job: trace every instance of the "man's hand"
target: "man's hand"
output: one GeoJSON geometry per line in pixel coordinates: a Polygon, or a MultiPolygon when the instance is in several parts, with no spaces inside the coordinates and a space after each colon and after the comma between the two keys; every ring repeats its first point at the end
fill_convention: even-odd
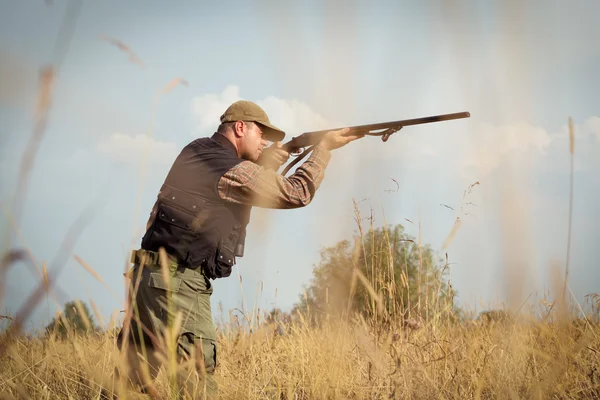
{"type": "Polygon", "coordinates": [[[268,169],[276,171],[284,164],[288,161],[289,157],[289,153],[282,149],[281,150],[282,144],[278,141],[271,146],[263,150],[257,162],[260,165],[268,169]]]}
{"type": "Polygon", "coordinates": [[[350,133],[349,128],[344,128],[339,130],[327,132],[321,141],[328,150],[333,150],[344,146],[354,140],[359,139],[365,136],[364,134],[350,133]]]}

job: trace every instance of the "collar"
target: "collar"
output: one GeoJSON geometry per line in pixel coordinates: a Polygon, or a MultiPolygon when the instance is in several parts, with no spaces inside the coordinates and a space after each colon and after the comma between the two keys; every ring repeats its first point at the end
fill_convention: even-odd
{"type": "Polygon", "coordinates": [[[226,137],[218,133],[214,133],[212,137],[210,138],[212,139],[219,143],[227,149],[231,151],[237,158],[237,151],[233,143],[226,137]]]}

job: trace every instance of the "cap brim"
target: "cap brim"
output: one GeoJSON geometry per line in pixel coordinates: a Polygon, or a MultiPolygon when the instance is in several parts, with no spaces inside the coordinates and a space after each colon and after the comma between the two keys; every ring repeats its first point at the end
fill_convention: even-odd
{"type": "Polygon", "coordinates": [[[285,132],[278,128],[270,124],[260,123],[256,122],[261,125],[263,132],[263,136],[268,140],[272,142],[282,141],[283,140],[285,136],[285,132]]]}

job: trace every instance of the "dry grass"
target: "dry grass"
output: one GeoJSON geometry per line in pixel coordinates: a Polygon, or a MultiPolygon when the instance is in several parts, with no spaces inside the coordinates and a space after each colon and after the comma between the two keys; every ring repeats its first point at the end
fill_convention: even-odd
{"type": "MultiPolygon", "coordinates": [[[[354,284],[364,286],[373,302],[363,317],[344,311],[339,314],[325,315],[317,325],[309,315],[298,313],[280,323],[268,316],[259,318],[256,310],[218,326],[217,375],[221,399],[354,399],[420,398],[463,399],[519,398],[536,399],[558,398],[600,399],[600,295],[593,294],[586,297],[587,304],[567,304],[560,294],[563,282],[558,282],[555,299],[525,302],[515,311],[497,311],[490,319],[456,315],[451,296],[444,303],[426,299],[438,299],[442,274],[426,278],[440,281],[428,283],[413,306],[400,303],[398,294],[407,287],[397,286],[382,259],[362,253],[369,274],[356,273],[354,284]],[[411,308],[417,317],[408,319],[399,310],[411,308]],[[592,312],[583,318],[584,309],[592,312]]],[[[0,398],[67,399],[98,399],[102,388],[111,388],[125,398],[146,398],[137,392],[124,390],[124,383],[114,377],[114,368],[123,366],[123,358],[116,350],[116,332],[111,323],[107,330],[83,336],[70,333],[65,340],[52,335],[38,337],[19,335],[18,331],[7,329],[0,338],[0,398]]],[[[182,369],[171,362],[174,350],[163,342],[165,363],[153,388],[158,398],[176,398],[176,380],[172,379],[182,369]]],[[[372,241],[372,219],[369,231],[363,230],[360,215],[355,211],[360,234],[355,247],[365,249],[365,241],[372,241]]],[[[77,261],[93,276],[98,275],[88,263],[76,256],[77,261]]],[[[361,252],[356,250],[352,262],[356,263],[361,252]]]]}
{"type": "Polygon", "coordinates": [[[429,326],[414,330],[399,330],[387,332],[378,338],[374,330],[357,322],[352,324],[330,323],[318,329],[301,326],[290,329],[282,336],[266,333],[242,337],[238,341],[222,338],[222,352],[221,381],[227,383],[222,392],[228,398],[279,398],[283,394],[288,398],[470,398],[509,397],[513,396],[546,398],[550,395],[591,398],[600,394],[597,372],[598,364],[598,327],[586,332],[573,323],[561,327],[550,324],[539,325],[528,323],[481,324],[477,323],[451,325],[441,329],[429,326]]]}
{"type": "MultiPolygon", "coordinates": [[[[344,398],[599,398],[600,391],[600,325],[578,320],[568,323],[521,321],[444,323],[439,326],[426,325],[416,329],[395,329],[382,333],[358,320],[352,322],[330,321],[319,327],[311,327],[301,321],[289,326],[264,325],[252,333],[230,326],[220,331],[218,379],[221,397],[228,399],[283,398],[287,399],[344,398]]],[[[118,358],[111,332],[60,340],[52,337],[44,339],[21,337],[11,343],[0,365],[0,392],[5,397],[76,399],[98,398],[102,381],[110,380],[118,358]]],[[[156,386],[159,392],[166,396],[168,385],[167,374],[162,370],[156,386]]]]}

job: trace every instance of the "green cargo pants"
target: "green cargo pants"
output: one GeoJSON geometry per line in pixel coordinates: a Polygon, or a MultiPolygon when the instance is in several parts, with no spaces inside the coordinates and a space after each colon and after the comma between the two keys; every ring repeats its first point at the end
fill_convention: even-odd
{"type": "MultiPolygon", "coordinates": [[[[139,365],[139,354],[145,355],[150,368],[151,379],[155,378],[161,365],[158,357],[152,356],[158,347],[164,351],[169,347],[165,345],[164,326],[172,326],[178,312],[182,314],[182,322],[174,345],[179,365],[186,362],[190,365],[194,365],[200,377],[200,381],[186,377],[186,388],[194,398],[204,398],[203,393],[210,397],[217,396],[217,386],[213,376],[217,360],[216,332],[212,319],[210,299],[213,289],[211,284],[200,268],[184,268],[172,262],[169,266],[169,279],[165,282],[165,275],[158,264],[144,264],[142,268],[136,263],[128,275],[131,277],[130,298],[129,304],[133,307],[130,330],[129,352],[130,377],[134,383],[144,387],[140,374],[135,375],[139,365]],[[133,292],[139,281],[137,293],[133,292]],[[192,357],[196,358],[192,362],[188,361],[192,357]],[[143,346],[147,351],[141,351],[143,346]]],[[[123,329],[118,338],[119,348],[123,346],[123,329]]]]}

